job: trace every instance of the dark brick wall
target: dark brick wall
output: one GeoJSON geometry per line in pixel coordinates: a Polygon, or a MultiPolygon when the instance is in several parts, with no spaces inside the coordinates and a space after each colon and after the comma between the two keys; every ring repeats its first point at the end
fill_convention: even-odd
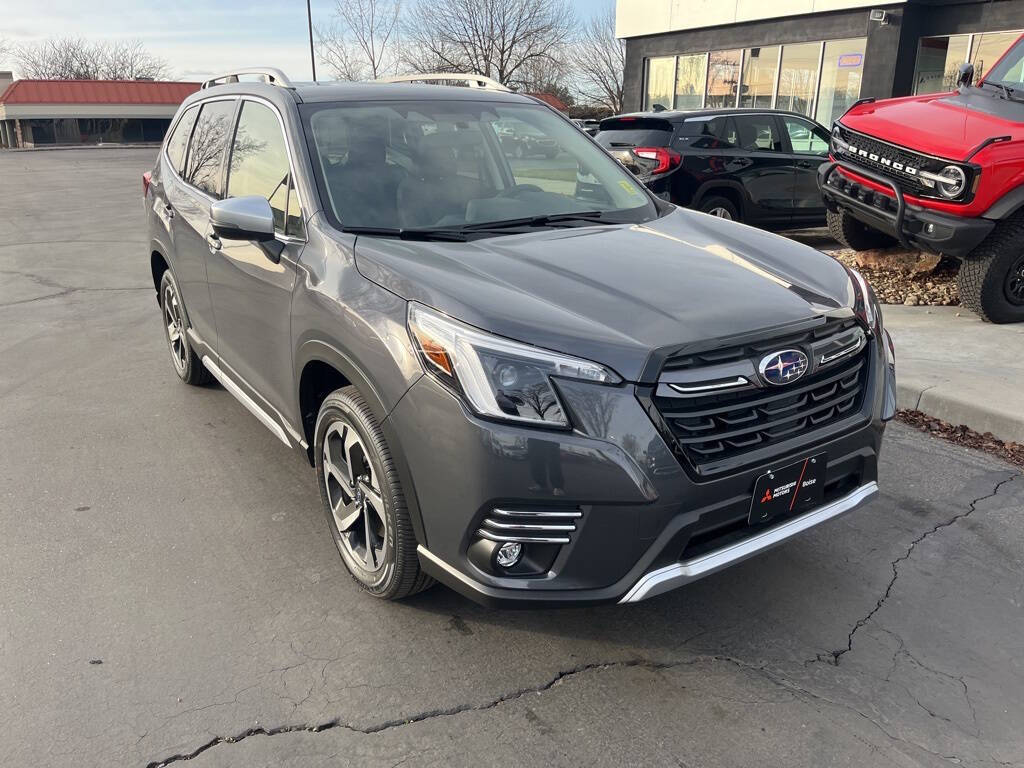
{"type": "Polygon", "coordinates": [[[1024,0],[977,0],[970,2],[929,0],[893,6],[882,3],[875,7],[887,10],[887,24],[869,22],[869,8],[791,17],[677,32],[627,39],[624,76],[625,110],[632,111],[642,109],[644,59],[665,55],[867,36],[862,95],[879,98],[910,94],[918,39],[924,36],[1024,28],[1024,0]]]}

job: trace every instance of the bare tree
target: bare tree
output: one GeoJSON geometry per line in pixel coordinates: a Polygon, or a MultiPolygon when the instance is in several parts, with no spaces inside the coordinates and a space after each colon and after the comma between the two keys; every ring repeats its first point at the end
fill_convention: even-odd
{"type": "Polygon", "coordinates": [[[140,41],[133,40],[110,43],[91,42],[81,38],[67,37],[55,37],[39,43],[21,45],[14,50],[13,57],[17,64],[20,76],[33,79],[80,79],[85,80],[108,79],[122,80],[139,79],[166,79],[170,74],[166,62],[148,52],[140,41]]]}
{"type": "Polygon", "coordinates": [[[419,73],[433,70],[473,73],[493,78],[504,84],[518,85],[525,68],[535,63],[559,60],[563,46],[569,38],[573,17],[566,0],[418,0],[404,26],[408,45],[405,55],[406,64],[419,73]]]}
{"type": "Polygon", "coordinates": [[[615,35],[615,6],[609,3],[604,9],[590,18],[583,27],[580,38],[569,46],[567,58],[574,73],[582,99],[593,102],[614,113],[621,112],[623,107],[623,82],[625,63],[625,45],[615,35]]]}
{"type": "Polygon", "coordinates": [[[398,59],[398,24],[401,11],[401,0],[335,0],[335,7],[331,27],[317,30],[321,52],[321,60],[332,68],[337,78],[347,80],[376,79],[381,76],[396,71],[398,59]]]}

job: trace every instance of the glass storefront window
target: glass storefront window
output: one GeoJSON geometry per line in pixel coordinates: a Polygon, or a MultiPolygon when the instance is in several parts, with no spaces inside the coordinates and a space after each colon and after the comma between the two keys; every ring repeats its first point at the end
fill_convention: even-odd
{"type": "Polygon", "coordinates": [[[859,98],[862,78],[865,44],[864,38],[825,42],[815,119],[820,123],[829,126],[840,116],[859,98]]]}
{"type": "Polygon", "coordinates": [[[975,83],[979,81],[1016,40],[1022,32],[1018,31],[974,34],[970,61],[975,67],[975,83]]]}
{"type": "Polygon", "coordinates": [[[970,36],[965,34],[948,37],[940,37],[924,38],[920,40],[915,67],[914,94],[925,94],[952,90],[955,86],[959,66],[967,60],[970,36]]]}
{"type": "Polygon", "coordinates": [[[674,90],[675,68],[675,57],[661,57],[648,59],[648,78],[645,109],[650,110],[657,105],[667,109],[672,107],[674,90]]]}
{"type": "Polygon", "coordinates": [[[779,46],[746,49],[743,60],[739,107],[770,108],[772,104],[772,99],[778,67],[779,46]]]}
{"type": "Polygon", "coordinates": [[[804,43],[783,46],[781,71],[779,79],[776,109],[796,112],[810,116],[812,111],[821,49],[820,43],[804,43]]]}
{"type": "Polygon", "coordinates": [[[706,78],[707,54],[698,54],[679,56],[677,60],[676,71],[675,101],[674,105],[675,109],[685,110],[700,109],[703,105],[703,101],[706,78]]]}
{"type": "Polygon", "coordinates": [[[712,51],[709,56],[705,107],[710,108],[723,108],[734,107],[736,103],[737,86],[739,82],[741,50],[737,49],[725,51],[712,51]]]}

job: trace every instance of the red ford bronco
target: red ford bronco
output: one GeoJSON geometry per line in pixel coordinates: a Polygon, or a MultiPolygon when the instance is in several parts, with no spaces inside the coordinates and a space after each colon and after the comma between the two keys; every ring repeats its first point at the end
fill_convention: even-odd
{"type": "Polygon", "coordinates": [[[962,303],[985,319],[995,323],[1024,322],[1024,39],[1022,35],[976,86],[972,64],[961,65],[958,91],[878,101],[868,98],[856,103],[833,126],[829,161],[820,167],[818,180],[826,203],[829,229],[833,237],[854,250],[866,250],[897,242],[909,247],[960,258],[959,286],[962,303]]]}

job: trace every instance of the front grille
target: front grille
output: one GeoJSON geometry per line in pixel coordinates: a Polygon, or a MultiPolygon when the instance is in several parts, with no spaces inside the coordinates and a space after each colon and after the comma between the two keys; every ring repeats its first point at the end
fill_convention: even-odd
{"type": "Polygon", "coordinates": [[[870,359],[866,336],[855,320],[830,323],[810,332],[672,358],[666,363],[659,385],[655,388],[652,400],[672,438],[677,452],[691,467],[708,474],[742,462],[744,455],[796,438],[810,436],[856,414],[862,406],[870,359]],[[759,361],[772,352],[789,348],[804,350],[812,362],[808,373],[793,384],[775,387],[762,383],[756,373],[759,361]],[[704,394],[694,382],[702,379],[726,384],[704,394]],[[682,389],[678,381],[680,371],[689,379],[682,389]],[[747,380],[747,385],[731,386],[737,380],[747,380]]]}
{"type": "Polygon", "coordinates": [[[552,510],[517,510],[496,508],[482,521],[481,526],[477,531],[478,536],[492,541],[549,544],[566,544],[570,543],[572,533],[576,531],[577,522],[583,513],[578,509],[552,510]]]}
{"type": "Polygon", "coordinates": [[[868,136],[850,130],[839,124],[840,139],[858,149],[858,153],[850,152],[837,152],[836,157],[879,173],[896,181],[903,192],[916,196],[934,194],[934,190],[925,186],[917,176],[892,168],[894,163],[920,171],[930,169],[936,162],[934,158],[906,149],[876,140],[868,136]],[[862,152],[867,154],[866,158],[862,152]]]}

